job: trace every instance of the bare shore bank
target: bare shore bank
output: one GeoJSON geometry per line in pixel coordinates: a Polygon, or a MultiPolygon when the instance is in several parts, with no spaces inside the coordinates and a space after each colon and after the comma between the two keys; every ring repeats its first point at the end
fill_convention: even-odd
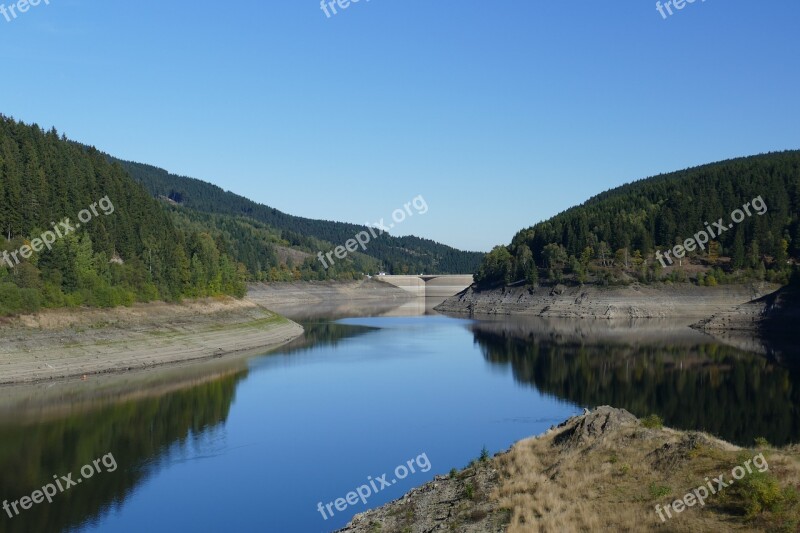
{"type": "Polygon", "coordinates": [[[332,282],[306,282],[253,284],[249,286],[248,299],[295,321],[314,321],[320,319],[332,320],[343,318],[370,316],[416,316],[431,313],[435,305],[441,304],[442,298],[422,298],[395,286],[373,278],[356,281],[332,282]]]}
{"type": "Polygon", "coordinates": [[[311,306],[317,304],[326,304],[357,301],[362,302],[393,302],[400,303],[416,298],[412,294],[388,283],[382,282],[374,278],[348,282],[325,281],[321,282],[295,282],[261,283],[251,284],[248,288],[248,299],[270,309],[277,307],[298,305],[311,306]]]}
{"type": "Polygon", "coordinates": [[[246,299],[219,298],[193,301],[180,304],[152,303],[135,305],[129,308],[49,310],[33,315],[2,319],[0,328],[0,384],[30,383],[107,373],[124,372],[189,361],[198,361],[238,353],[274,348],[301,335],[303,330],[299,325],[246,299]]]}
{"type": "Polygon", "coordinates": [[[276,348],[301,336],[304,328],[283,316],[285,310],[300,318],[310,310],[349,309],[355,303],[368,309],[383,312],[414,301],[413,295],[386,283],[367,279],[353,282],[312,282],[252,284],[245,299],[222,298],[204,299],[175,304],[159,302],[109,309],[75,309],[47,310],[37,314],[10,318],[0,318],[0,385],[33,383],[113,373],[128,373],[160,366],[195,362],[237,354],[244,357],[276,348]]]}
{"type": "Polygon", "coordinates": [[[764,296],[778,289],[778,285],[763,283],[753,283],[745,285],[731,285],[712,287],[700,287],[689,284],[675,284],[633,285],[618,287],[543,285],[535,288],[525,287],[510,287],[487,290],[478,290],[473,286],[450,298],[437,307],[438,311],[461,314],[512,315],[527,315],[551,318],[587,318],[610,319],[661,318],[675,318],[686,319],[686,325],[710,316],[738,305],[764,296]]]}
{"type": "Polygon", "coordinates": [[[720,312],[697,322],[691,326],[727,344],[782,360],[795,359],[800,349],[800,331],[797,327],[800,322],[800,289],[796,286],[787,286],[767,295],[720,312]]]}

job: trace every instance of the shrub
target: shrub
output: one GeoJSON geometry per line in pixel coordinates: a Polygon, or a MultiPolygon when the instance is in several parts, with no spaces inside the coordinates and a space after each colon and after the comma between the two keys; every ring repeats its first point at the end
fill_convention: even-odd
{"type": "Polygon", "coordinates": [[[656,414],[652,414],[640,420],[641,424],[646,428],[651,429],[661,429],[663,426],[663,419],[656,414]]]}
{"type": "Polygon", "coordinates": [[[479,460],[482,462],[486,462],[489,458],[490,457],[489,452],[486,446],[483,446],[483,447],[480,454],[479,460]]]}
{"type": "Polygon", "coordinates": [[[42,289],[42,306],[49,308],[57,308],[64,307],[66,304],[65,296],[59,286],[54,283],[49,282],[45,282],[42,289]]]}
{"type": "Polygon", "coordinates": [[[650,483],[649,489],[650,495],[654,498],[661,498],[671,494],[672,490],[669,486],[659,485],[655,483],[650,483]]]}
{"type": "Polygon", "coordinates": [[[774,475],[768,472],[753,472],[745,477],[733,487],[732,495],[737,501],[746,518],[751,519],[767,511],[776,511],[790,494],[784,492],[774,475]]]}
{"type": "Polygon", "coordinates": [[[41,298],[38,290],[34,289],[22,289],[13,283],[5,282],[7,283],[0,283],[0,315],[13,315],[23,313],[36,313],[41,307],[41,298]]]}
{"type": "Polygon", "coordinates": [[[18,313],[20,311],[22,303],[18,287],[12,283],[0,283],[0,315],[10,315],[18,313]]]}
{"type": "Polygon", "coordinates": [[[39,311],[41,307],[41,299],[39,291],[35,289],[19,289],[21,305],[20,313],[35,313],[39,311]]]}
{"type": "Polygon", "coordinates": [[[467,483],[465,487],[465,489],[464,493],[467,498],[471,500],[474,499],[474,487],[472,483],[467,483]]]}

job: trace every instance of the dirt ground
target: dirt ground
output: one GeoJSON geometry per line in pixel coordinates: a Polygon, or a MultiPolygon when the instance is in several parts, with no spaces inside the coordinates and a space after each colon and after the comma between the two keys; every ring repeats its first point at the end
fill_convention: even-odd
{"type": "Polygon", "coordinates": [[[27,383],[112,372],[122,372],[174,363],[220,357],[236,352],[273,347],[289,341],[302,334],[302,327],[246,299],[216,298],[177,304],[158,303],[138,304],[130,308],[49,310],[34,315],[3,319],[0,323],[0,384],[27,383]]]}

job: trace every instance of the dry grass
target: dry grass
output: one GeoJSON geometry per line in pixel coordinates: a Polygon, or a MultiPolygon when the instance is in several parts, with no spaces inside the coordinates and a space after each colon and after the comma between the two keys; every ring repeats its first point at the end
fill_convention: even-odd
{"type": "Polygon", "coordinates": [[[742,449],[704,434],[683,432],[661,427],[655,419],[643,424],[627,411],[602,407],[570,420],[542,436],[521,441],[508,452],[483,461],[475,461],[468,469],[440,477],[391,504],[357,516],[342,533],[367,533],[378,523],[386,533],[428,533],[433,531],[534,533],[608,532],[638,532],[642,531],[689,532],[768,531],[772,533],[800,531],[800,503],[796,497],[800,483],[800,445],[776,450],[763,443],[758,449],[742,449]],[[702,507],[696,504],[662,522],[654,510],[657,503],[665,507],[721,473],[730,481],[732,468],[763,452],[770,469],[762,475],[753,467],[753,473],[708,499],[702,507]]]}
{"type": "MultiPolygon", "coordinates": [[[[703,508],[696,504],[662,523],[655,511],[655,504],[666,505],[703,484],[706,477],[712,478],[724,473],[729,480],[731,468],[758,454],[757,450],[743,450],[704,434],[678,432],[669,429],[645,428],[639,421],[627,421],[599,435],[585,435],[576,444],[574,436],[564,441],[564,435],[572,426],[561,427],[543,436],[522,441],[500,458],[501,484],[493,495],[502,507],[512,511],[508,533],[529,532],[632,531],[656,530],[682,532],[717,531],[797,531],[800,506],[790,498],[768,510],[746,518],[745,511],[752,487],[730,487],[709,498],[703,508]]],[[[789,494],[800,485],[800,468],[798,447],[781,450],[763,450],[770,466],[768,477],[789,494]]]]}

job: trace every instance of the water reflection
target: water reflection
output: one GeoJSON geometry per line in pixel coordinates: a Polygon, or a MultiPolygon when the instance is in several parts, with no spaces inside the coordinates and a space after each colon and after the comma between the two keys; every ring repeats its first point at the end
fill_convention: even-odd
{"type": "Polygon", "coordinates": [[[639,416],[657,413],[663,417],[667,425],[687,430],[703,430],[735,443],[749,446],[755,437],[764,437],[774,444],[780,445],[800,441],[800,420],[797,415],[800,404],[800,374],[796,368],[787,367],[765,357],[715,342],[699,332],[654,321],[624,324],[607,324],[597,321],[581,323],[534,319],[474,323],[470,328],[486,360],[496,365],[510,366],[517,381],[534,386],[539,390],[582,405],[610,405],[624,408],[639,416]]]}
{"type": "MultiPolygon", "coordinates": [[[[250,373],[250,365],[267,365],[288,359],[265,357],[249,361],[243,355],[227,359],[213,360],[161,369],[95,377],[86,382],[77,380],[0,388],[0,499],[16,500],[32,494],[57,476],[72,474],[76,481],[81,467],[111,452],[119,465],[117,471],[99,473],[80,485],[55,496],[51,505],[45,501],[11,518],[0,509],[0,533],[69,530],[97,521],[124,501],[138,487],[164,467],[182,458],[212,455],[226,447],[218,434],[227,420],[237,387],[250,373]]],[[[304,323],[305,335],[278,350],[281,354],[336,345],[346,338],[372,332],[375,328],[346,325],[329,322],[304,323]]]]}
{"type": "MultiPolygon", "coordinates": [[[[116,472],[102,474],[12,519],[0,515],[0,532],[57,531],[123,524],[128,531],[143,530],[137,512],[166,497],[174,506],[175,487],[184,487],[182,475],[202,477],[210,471],[261,502],[271,494],[275,509],[287,510],[283,518],[301,531],[295,509],[313,510],[302,487],[289,488],[299,469],[313,476],[344,456],[366,434],[375,440],[375,469],[407,452],[391,448],[404,439],[386,437],[396,417],[408,416],[403,430],[415,444],[422,440],[445,461],[465,438],[473,455],[484,440],[498,437],[497,449],[566,417],[576,405],[608,404],[625,408],[640,416],[658,412],[673,427],[706,430],[730,441],[747,444],[760,435],[777,444],[799,441],[797,371],[774,360],[722,344],[679,323],[652,320],[624,322],[496,318],[486,321],[453,321],[444,317],[330,321],[321,307],[305,314],[305,336],[280,348],[275,357],[221,359],[174,368],[52,384],[0,388],[0,498],[13,500],[32,493],[56,475],[65,475],[110,452],[120,466],[116,472]],[[221,460],[183,471],[176,464],[212,456],[221,460]],[[340,406],[357,406],[355,416],[343,416],[340,406]],[[257,474],[249,477],[238,473],[241,466],[257,474]],[[489,365],[469,345],[474,341],[489,365]],[[508,368],[522,388],[511,385],[508,368]],[[150,499],[144,504],[135,497],[143,493],[150,499]],[[529,386],[547,395],[529,394],[529,386]],[[241,399],[232,410],[237,388],[241,399]]],[[[228,509],[239,509],[235,518],[246,524],[257,522],[265,508],[240,502],[235,492],[187,495],[187,507],[157,517],[164,529],[213,516],[187,517],[186,510],[216,502],[228,509]]],[[[415,316],[431,314],[428,301],[365,307],[336,308],[348,316],[415,316]]],[[[326,487],[315,488],[315,498],[351,485],[353,473],[367,456],[349,456],[350,468],[336,467],[325,473],[326,487]]],[[[308,515],[307,522],[317,524],[318,517],[308,515]]]]}
{"type": "Polygon", "coordinates": [[[11,519],[5,513],[0,521],[0,532],[59,531],[74,528],[95,519],[122,503],[135,487],[157,471],[165,457],[213,437],[215,429],[226,421],[237,384],[248,374],[245,370],[199,384],[163,394],[148,395],[140,399],[111,403],[89,412],[85,410],[48,420],[27,420],[23,423],[6,420],[0,423],[0,495],[11,500],[30,495],[57,475],[72,473],[75,480],[81,467],[111,452],[119,465],[116,471],[99,473],[80,485],[57,495],[50,505],[45,501],[11,519]]]}

